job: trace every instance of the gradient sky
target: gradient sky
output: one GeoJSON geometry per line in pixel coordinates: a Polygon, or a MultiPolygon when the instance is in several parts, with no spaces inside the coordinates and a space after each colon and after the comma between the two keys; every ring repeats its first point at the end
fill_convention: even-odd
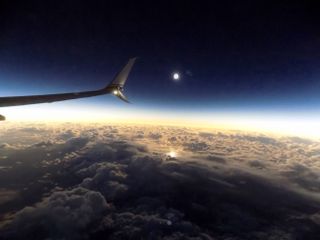
{"type": "Polygon", "coordinates": [[[144,116],[157,115],[170,115],[203,119],[213,115],[228,116],[237,124],[237,117],[268,119],[278,118],[282,121],[299,121],[303,118],[311,122],[320,121],[320,34],[318,9],[307,2],[294,3],[290,1],[222,1],[193,1],[193,3],[176,1],[147,1],[143,3],[135,1],[119,3],[108,1],[63,1],[58,4],[54,1],[0,1],[0,92],[1,96],[36,94],[88,90],[104,86],[125,63],[129,57],[138,55],[139,59],[126,86],[126,95],[135,104],[127,106],[110,96],[105,96],[49,105],[42,105],[34,109],[60,109],[64,107],[87,109],[87,115],[96,109],[103,111],[112,108],[112,114],[121,114],[125,112],[143,112],[144,116]],[[176,71],[181,74],[180,82],[173,82],[171,74],[176,71]]]}

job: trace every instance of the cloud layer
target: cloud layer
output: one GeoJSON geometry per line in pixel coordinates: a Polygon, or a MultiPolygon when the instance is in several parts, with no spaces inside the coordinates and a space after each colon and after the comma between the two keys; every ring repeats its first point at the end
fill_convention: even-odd
{"type": "Polygon", "coordinates": [[[319,177],[320,143],[305,139],[288,137],[277,137],[233,131],[206,131],[188,128],[130,126],[120,125],[116,126],[83,124],[79,125],[69,124],[49,125],[23,124],[14,126],[7,123],[0,132],[0,213],[2,225],[0,234],[7,239],[144,239],[312,239],[320,233],[320,214],[319,199],[320,181],[319,177]],[[176,151],[176,157],[169,156],[168,152],[176,151]]]}

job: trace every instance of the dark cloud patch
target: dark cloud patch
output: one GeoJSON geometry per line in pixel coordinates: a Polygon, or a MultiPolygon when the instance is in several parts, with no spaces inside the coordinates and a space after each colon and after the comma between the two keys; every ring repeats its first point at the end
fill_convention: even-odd
{"type": "Polygon", "coordinates": [[[65,170],[62,159],[66,158],[66,156],[76,155],[73,151],[78,151],[87,145],[89,139],[81,138],[73,138],[65,142],[42,141],[23,147],[11,149],[11,147],[6,153],[6,157],[0,161],[3,168],[4,166],[6,171],[1,171],[0,178],[0,188],[6,188],[11,191],[15,191],[20,193],[17,198],[3,205],[0,205],[0,215],[8,211],[15,211],[27,205],[33,204],[41,199],[43,194],[47,193],[57,185],[68,186],[73,185],[77,179],[74,178],[74,173],[70,173],[68,178],[62,177],[65,170]]]}
{"type": "Polygon", "coordinates": [[[117,134],[119,132],[117,128],[114,128],[110,130],[110,134],[111,133],[117,134]]]}
{"type": "Polygon", "coordinates": [[[185,150],[193,152],[198,152],[205,151],[209,149],[209,145],[206,142],[200,141],[201,142],[195,141],[187,143],[185,143],[183,145],[185,150]]]}
{"type": "Polygon", "coordinates": [[[297,184],[301,187],[307,190],[318,193],[320,190],[320,179],[319,174],[303,164],[296,163],[291,165],[290,165],[289,169],[284,171],[282,171],[282,174],[293,182],[297,184]]]}
{"type": "Polygon", "coordinates": [[[45,239],[49,238],[56,239],[76,239],[85,238],[86,233],[85,231],[88,226],[101,218],[107,211],[110,208],[101,194],[97,192],[91,191],[81,188],[76,188],[70,191],[66,191],[56,192],[33,207],[27,207],[18,212],[9,227],[5,230],[4,234],[8,239],[12,238],[27,239],[45,239]]]}
{"type": "Polygon", "coordinates": [[[141,130],[139,130],[137,131],[133,134],[133,139],[139,139],[137,140],[142,139],[143,139],[148,136],[145,135],[145,132],[141,130]]]}
{"type": "Polygon", "coordinates": [[[40,142],[35,144],[30,147],[32,148],[45,148],[53,146],[55,144],[51,141],[42,141],[40,142]]]}
{"type": "Polygon", "coordinates": [[[114,141],[106,142],[102,141],[98,141],[88,147],[84,148],[83,150],[64,160],[64,169],[71,173],[76,173],[80,171],[84,172],[88,170],[85,169],[95,169],[93,173],[101,165],[97,165],[96,163],[104,164],[109,163],[125,164],[131,161],[131,158],[136,155],[143,155],[149,153],[146,147],[138,144],[134,145],[128,142],[124,141],[114,141]]]}
{"type": "Polygon", "coordinates": [[[182,164],[176,161],[166,161],[160,158],[147,157],[132,158],[126,166],[122,166],[121,170],[117,169],[115,175],[109,175],[116,166],[107,166],[108,170],[100,172],[102,180],[97,186],[104,186],[103,194],[113,196],[115,189],[109,189],[109,183],[113,178],[116,183],[126,186],[122,196],[112,200],[117,213],[107,221],[107,225],[100,229],[102,232],[107,231],[111,239],[134,237],[132,238],[149,238],[155,236],[168,237],[180,235],[184,237],[197,237],[202,240],[206,234],[215,237],[226,237],[231,235],[240,239],[254,238],[261,235],[263,239],[267,239],[267,235],[262,235],[268,231],[270,236],[276,237],[281,235],[295,236],[296,232],[289,230],[291,225],[299,228],[299,234],[312,234],[317,232],[316,228],[305,230],[303,226],[310,226],[311,220],[302,224],[300,220],[287,222],[294,216],[304,213],[310,214],[317,210],[312,203],[294,193],[276,186],[262,178],[241,172],[229,173],[225,176],[213,172],[204,166],[193,163],[182,164]],[[169,214],[168,207],[177,213],[169,214]]]}
{"type": "Polygon", "coordinates": [[[142,134],[138,134],[134,136],[134,138],[139,139],[143,139],[144,137],[144,135],[142,134]]]}
{"type": "Polygon", "coordinates": [[[68,140],[68,139],[76,137],[78,135],[72,130],[66,130],[65,132],[61,133],[58,137],[58,139],[64,140],[68,140]]]}
{"type": "Polygon", "coordinates": [[[124,182],[127,176],[127,174],[125,170],[126,166],[118,164],[112,164],[104,163],[99,166],[93,169],[90,165],[89,169],[83,169],[78,172],[79,175],[88,175],[83,180],[80,186],[97,191],[104,195],[107,200],[115,200],[121,197],[126,192],[128,188],[124,182]]]}
{"type": "Polygon", "coordinates": [[[25,132],[33,134],[36,134],[43,133],[44,129],[36,127],[27,127],[19,129],[21,132],[25,132]]]}
{"type": "Polygon", "coordinates": [[[149,138],[154,140],[158,140],[162,138],[162,135],[159,133],[150,133],[149,136],[149,138]]]}
{"type": "Polygon", "coordinates": [[[172,142],[177,142],[178,141],[177,137],[174,136],[167,139],[169,140],[167,141],[172,142]]]}
{"type": "Polygon", "coordinates": [[[320,212],[318,213],[316,213],[310,216],[310,219],[316,224],[320,226],[320,212]]]}
{"type": "Polygon", "coordinates": [[[10,150],[13,150],[18,149],[16,147],[11,145],[8,143],[1,143],[0,146],[0,152],[1,150],[0,154],[8,152],[10,152],[10,150]]]}
{"type": "Polygon", "coordinates": [[[251,167],[258,169],[265,169],[266,167],[266,165],[263,161],[259,160],[252,160],[248,162],[248,165],[251,167]]]}
{"type": "Polygon", "coordinates": [[[263,144],[272,145],[281,145],[281,143],[275,139],[270,137],[263,136],[259,136],[243,135],[237,135],[237,138],[240,139],[247,140],[245,141],[258,142],[263,144]]]}
{"type": "Polygon", "coordinates": [[[0,149],[7,149],[11,147],[10,144],[6,143],[2,143],[1,145],[0,143],[0,149]]]}
{"type": "Polygon", "coordinates": [[[210,155],[205,158],[210,161],[216,162],[221,164],[225,164],[226,163],[226,159],[220,156],[210,155]]]}
{"type": "Polygon", "coordinates": [[[299,137],[288,137],[285,139],[287,139],[291,142],[292,142],[300,144],[305,144],[307,145],[312,144],[315,142],[313,141],[312,140],[299,137]]]}
{"type": "Polygon", "coordinates": [[[199,136],[203,138],[205,138],[209,140],[213,140],[213,139],[215,135],[215,134],[208,132],[199,132],[199,136]]]}
{"type": "Polygon", "coordinates": [[[168,239],[176,235],[180,235],[184,239],[204,239],[199,237],[200,229],[189,222],[185,221],[181,221],[177,220],[174,224],[169,220],[160,214],[154,214],[150,215],[144,214],[136,214],[129,212],[124,212],[115,215],[113,222],[114,229],[110,239],[160,239],[164,237],[168,239]]]}
{"type": "Polygon", "coordinates": [[[18,192],[10,190],[4,189],[0,189],[0,205],[2,205],[8,202],[12,201],[17,197],[18,193],[18,192]]]}
{"type": "Polygon", "coordinates": [[[89,139],[84,137],[76,137],[74,138],[69,139],[64,143],[64,147],[63,145],[62,150],[66,152],[70,152],[78,150],[85,146],[89,141],[89,139]]]}

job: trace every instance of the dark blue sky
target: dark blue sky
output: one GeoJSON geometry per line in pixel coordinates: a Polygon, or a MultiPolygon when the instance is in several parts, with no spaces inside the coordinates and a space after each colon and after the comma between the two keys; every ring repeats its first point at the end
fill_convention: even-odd
{"type": "MultiPolygon", "coordinates": [[[[294,3],[294,1],[253,1],[193,1],[189,3],[185,1],[148,1],[142,2],[94,1],[8,1],[2,1],[0,13],[0,71],[1,95],[8,95],[86,90],[104,86],[131,56],[140,56],[139,60],[126,87],[126,92],[132,102],[153,108],[198,108],[210,109],[229,107],[255,109],[317,109],[320,102],[320,32],[317,8],[306,2],[294,3]],[[180,82],[174,83],[170,76],[174,70],[180,72],[182,77],[180,82]]],[[[102,102],[101,97],[94,100],[98,105],[102,102]]]]}

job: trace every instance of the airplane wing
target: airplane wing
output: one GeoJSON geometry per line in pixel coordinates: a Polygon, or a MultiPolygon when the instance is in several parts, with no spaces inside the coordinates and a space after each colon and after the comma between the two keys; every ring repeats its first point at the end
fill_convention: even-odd
{"type": "MultiPolygon", "coordinates": [[[[67,100],[80,98],[91,97],[106,94],[112,94],[116,96],[123,101],[128,102],[127,98],[125,96],[122,91],[125,83],[132,68],[137,58],[131,58],[128,62],[124,67],[107,86],[101,89],[92,91],[76,92],[64,93],[52,94],[40,95],[20,96],[4,97],[0,97],[0,107],[5,107],[25,105],[43,103],[48,103],[67,100]]],[[[0,115],[0,121],[3,120],[4,116],[0,115]]]]}

